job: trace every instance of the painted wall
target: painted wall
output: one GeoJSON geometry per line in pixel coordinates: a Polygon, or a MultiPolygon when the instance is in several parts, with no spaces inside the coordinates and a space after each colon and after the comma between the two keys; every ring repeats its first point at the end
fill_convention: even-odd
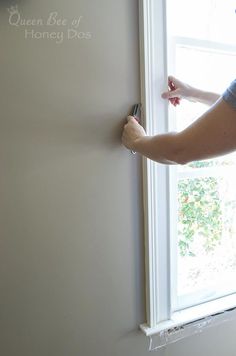
{"type": "MultiPolygon", "coordinates": [[[[22,22],[18,24],[18,15],[6,11],[14,2],[5,0],[0,3],[1,79],[0,105],[1,109],[0,129],[0,356],[148,356],[148,340],[137,327],[145,320],[144,263],[141,164],[140,157],[132,155],[119,144],[123,121],[132,105],[139,100],[138,0],[65,1],[45,0],[22,0],[17,2],[22,22]],[[64,22],[53,24],[55,17],[47,24],[49,14],[56,11],[64,22]],[[79,19],[78,28],[72,27],[72,19],[79,19]],[[81,38],[71,38],[76,30],[81,38]]],[[[235,324],[228,324],[173,345],[157,353],[158,356],[235,355],[235,324]]]]}

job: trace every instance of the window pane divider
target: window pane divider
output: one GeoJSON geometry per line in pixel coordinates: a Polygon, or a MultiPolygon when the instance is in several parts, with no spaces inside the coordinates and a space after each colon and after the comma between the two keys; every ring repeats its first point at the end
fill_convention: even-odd
{"type": "Polygon", "coordinates": [[[173,39],[176,45],[182,46],[199,48],[207,51],[208,52],[222,52],[231,53],[235,56],[236,46],[234,45],[226,44],[224,43],[200,39],[188,37],[175,36],[173,39]]]}

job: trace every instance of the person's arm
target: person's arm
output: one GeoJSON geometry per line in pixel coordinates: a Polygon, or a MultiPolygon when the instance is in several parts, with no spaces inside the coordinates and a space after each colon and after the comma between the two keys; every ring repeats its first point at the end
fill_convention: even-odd
{"type": "Polygon", "coordinates": [[[122,139],[123,143],[127,148],[135,151],[155,161],[166,164],[184,164],[193,161],[211,158],[232,152],[236,149],[236,110],[222,99],[219,99],[211,108],[192,124],[184,130],[178,133],[170,133],[153,136],[147,136],[144,130],[133,117],[128,117],[129,120],[124,129],[122,139]]]}
{"type": "Polygon", "coordinates": [[[170,90],[162,94],[162,98],[166,99],[177,98],[181,99],[182,98],[194,102],[199,102],[210,106],[214,104],[220,97],[220,95],[219,94],[208,91],[204,91],[191,86],[187,84],[172,76],[167,77],[170,83],[171,81],[176,89],[174,90],[170,90]]]}

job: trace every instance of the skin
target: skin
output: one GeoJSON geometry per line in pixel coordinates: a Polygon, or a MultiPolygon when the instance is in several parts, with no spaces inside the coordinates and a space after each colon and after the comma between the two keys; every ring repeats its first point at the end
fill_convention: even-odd
{"type": "Polygon", "coordinates": [[[165,164],[186,164],[192,161],[207,159],[226,154],[236,150],[236,110],[222,99],[219,94],[203,91],[192,87],[184,83],[173,77],[169,77],[175,84],[176,90],[163,93],[162,98],[169,99],[174,97],[183,98],[192,101],[196,101],[207,104],[211,106],[207,111],[192,124],[182,131],[177,133],[175,132],[152,136],[148,136],[142,126],[131,116],[127,117],[128,121],[123,130],[122,141],[125,147],[129,149],[137,152],[157,162],[165,164]]]}

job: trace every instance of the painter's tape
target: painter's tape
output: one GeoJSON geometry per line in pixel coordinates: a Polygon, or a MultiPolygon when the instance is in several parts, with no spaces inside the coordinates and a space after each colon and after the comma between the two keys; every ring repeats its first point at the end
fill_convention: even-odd
{"type": "Polygon", "coordinates": [[[199,320],[176,327],[164,330],[155,335],[149,337],[149,347],[148,351],[154,351],[183,339],[194,334],[198,334],[211,327],[219,325],[225,322],[232,321],[236,319],[236,308],[232,308],[223,312],[212,315],[199,320]]]}

